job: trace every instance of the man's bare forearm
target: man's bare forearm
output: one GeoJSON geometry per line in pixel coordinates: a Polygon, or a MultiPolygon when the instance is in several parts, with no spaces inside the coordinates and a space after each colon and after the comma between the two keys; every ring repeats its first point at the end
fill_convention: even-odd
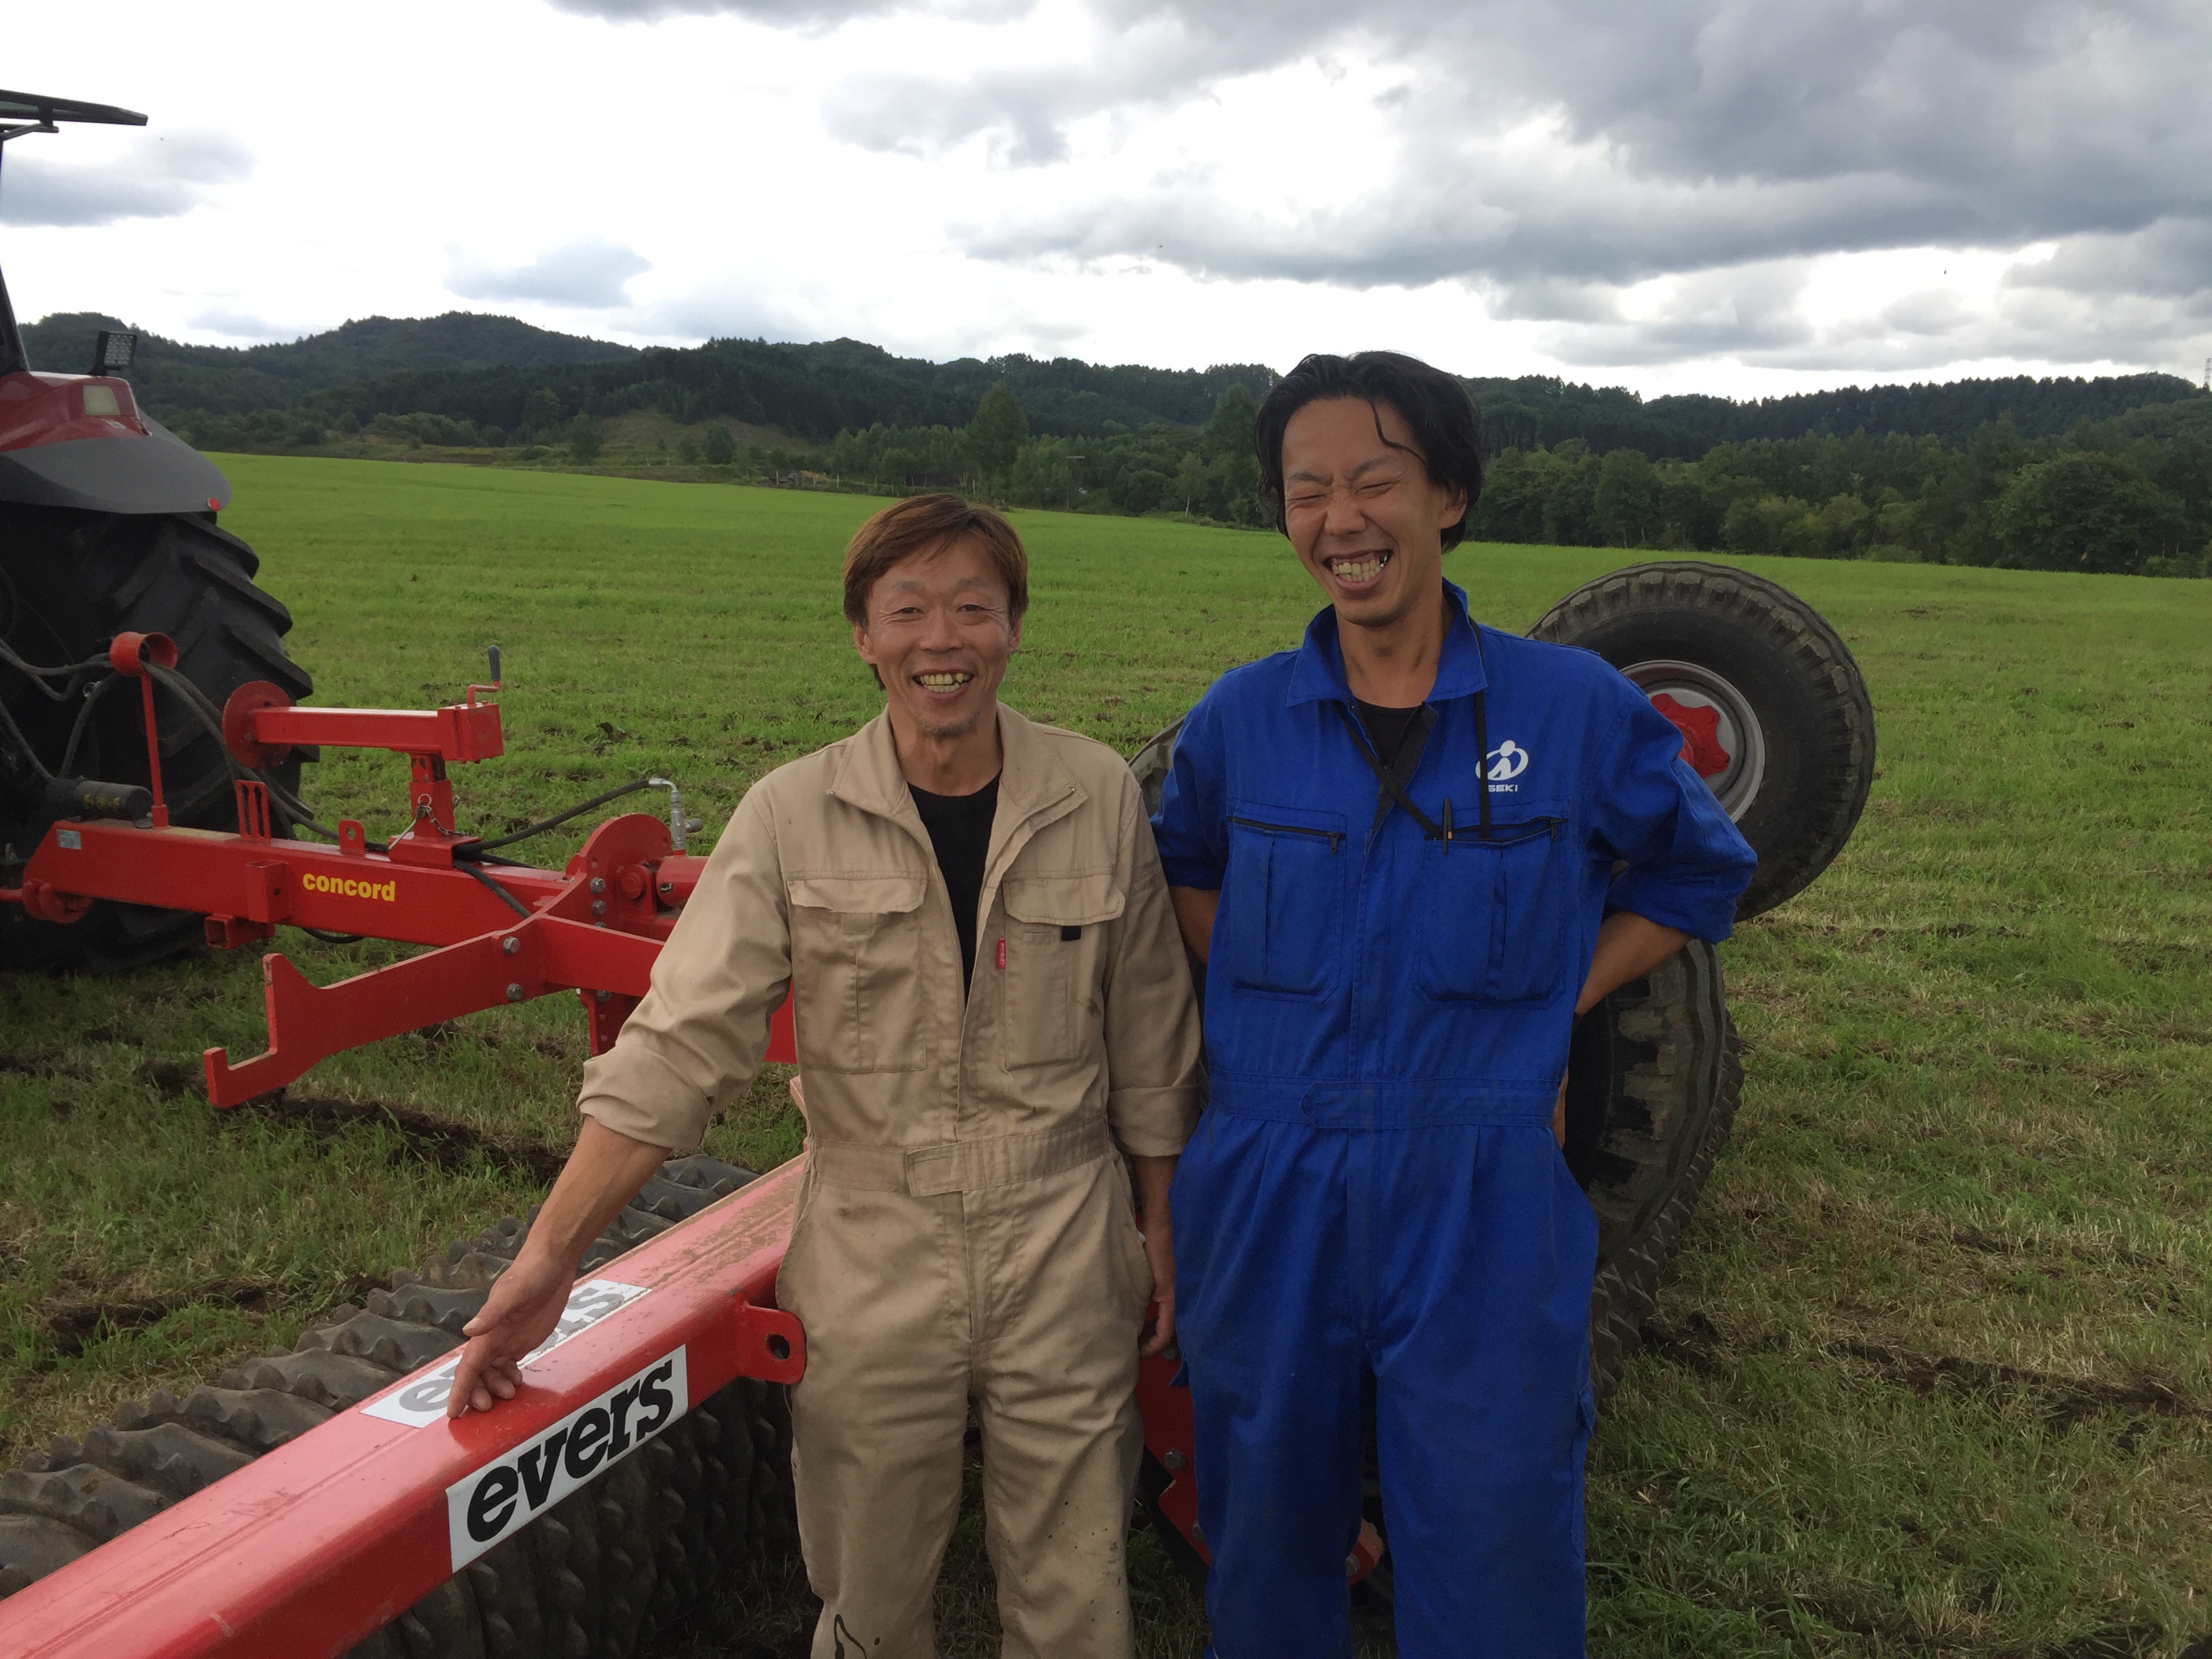
{"type": "Polygon", "coordinates": [[[1180,930],[1188,949],[1203,963],[1209,957],[1211,936],[1220,897],[1219,890],[1170,886],[1169,891],[1180,930]]]}
{"type": "Polygon", "coordinates": [[[634,1139],[586,1115],[572,1152],[532,1226],[526,1247],[573,1268],[584,1252],[669,1155],[669,1149],[634,1139]]]}
{"type": "Polygon", "coordinates": [[[1161,1157],[1132,1157],[1139,1207],[1148,1221],[1170,1218],[1169,1194],[1177,1159],[1171,1156],[1161,1157]]]}
{"type": "Polygon", "coordinates": [[[1615,988],[1644,975],[1679,951],[1687,941],[1688,934],[1630,912],[1616,910],[1602,922],[1590,969],[1575,1008],[1577,1016],[1586,1012],[1615,988]]]}

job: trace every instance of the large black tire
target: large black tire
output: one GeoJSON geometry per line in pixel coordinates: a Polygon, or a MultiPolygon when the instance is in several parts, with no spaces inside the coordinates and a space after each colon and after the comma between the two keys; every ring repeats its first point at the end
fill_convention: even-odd
{"type": "MultiPolygon", "coordinates": [[[[287,657],[283,641],[293,619],[283,605],[253,584],[259,561],[246,544],[217,527],[211,514],[118,515],[0,505],[0,640],[37,666],[63,666],[98,656],[118,631],[164,632],[179,647],[179,670],[219,709],[236,686],[253,680],[273,681],[297,700],[313,690],[310,677],[287,657]]],[[[34,921],[16,906],[0,906],[0,969],[116,972],[164,959],[191,949],[201,939],[200,919],[188,913],[103,902],[66,927],[34,921]]],[[[234,827],[233,769],[218,738],[165,687],[155,693],[165,789],[173,823],[217,830],[234,827]]],[[[101,690],[70,769],[75,775],[143,785],[148,775],[138,687],[118,678],[101,690]]],[[[58,703],[38,693],[16,670],[0,662],[0,697],[48,769],[59,769],[82,696],[58,703]]],[[[0,765],[0,885],[13,885],[43,823],[27,788],[28,773],[0,765]]],[[[296,796],[301,756],[297,752],[270,775],[296,796]]]]}
{"type": "Polygon", "coordinates": [[[1739,920],[1764,913],[1796,894],[1827,867],[1848,840],[1867,799],[1875,766],[1875,724],[1866,685],[1847,647],[1815,611],[1776,583],[1732,567],[1693,561],[1664,561],[1631,567],[1589,583],[1563,599],[1530,631],[1534,638],[1593,650],[1653,696],[1715,710],[1730,760],[1707,780],[1759,858],[1757,871],[1737,909],[1739,920]]]}
{"type": "MultiPolygon", "coordinates": [[[[350,1651],[349,1659],[486,1659],[487,1656],[624,1659],[699,1593],[748,1558],[787,1547],[793,1532],[789,1486],[789,1419],[782,1389],[743,1378],[701,1402],[657,1439],[553,1508],[350,1651]]],[[[240,1367],[180,1401],[165,1392],[125,1407],[78,1440],[57,1437],[49,1453],[0,1476],[0,1597],[6,1596],[458,1346],[460,1330],[520,1248],[528,1224],[508,1218],[418,1274],[404,1273],[335,1322],[312,1328],[295,1348],[240,1367]]],[[[582,1275],[593,1275],[620,1254],[753,1179],[751,1173],[701,1155],[669,1162],[583,1257],[582,1275]]]]}
{"type": "Polygon", "coordinates": [[[1728,1138],[1737,1110],[1742,1076],[1736,1032],[1728,1014],[1718,954],[1711,945],[1694,940],[1644,979],[1621,987],[1577,1023],[1571,1053],[1565,1157],[1598,1217],[1599,1248],[1591,1313],[1592,1376],[1601,1407],[1617,1385],[1626,1358],[1636,1351],[1674,1245],[1728,1138]]]}

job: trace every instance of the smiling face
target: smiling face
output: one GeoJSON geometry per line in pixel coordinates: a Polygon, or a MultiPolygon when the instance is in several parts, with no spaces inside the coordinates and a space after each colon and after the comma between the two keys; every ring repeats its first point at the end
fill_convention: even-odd
{"type": "Polygon", "coordinates": [[[1437,599],[1441,587],[1442,532],[1462,516],[1468,505],[1465,491],[1433,482],[1407,423],[1390,405],[1346,397],[1310,401],[1293,413],[1285,429],[1282,448],[1285,524],[1296,554],[1334,606],[1340,625],[1387,629],[1437,599]]]}
{"type": "Polygon", "coordinates": [[[877,580],[868,593],[866,623],[854,626],[855,650],[877,672],[889,696],[894,725],[915,735],[940,740],[963,737],[995,709],[996,694],[1019,637],[1019,626],[1010,620],[1008,590],[983,548],[971,539],[959,539],[900,561],[877,580]]]}

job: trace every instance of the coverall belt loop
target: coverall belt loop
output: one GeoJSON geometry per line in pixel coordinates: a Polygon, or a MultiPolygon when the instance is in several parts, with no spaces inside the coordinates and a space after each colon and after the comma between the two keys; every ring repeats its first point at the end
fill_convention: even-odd
{"type": "Polygon", "coordinates": [[[920,1197],[979,1191],[1019,1184],[1085,1166],[1104,1157],[1112,1149],[1109,1129],[1103,1119],[1066,1125],[1039,1133],[948,1142],[908,1148],[820,1141],[810,1145],[809,1159],[818,1180],[832,1185],[863,1190],[897,1192],[920,1197]]]}

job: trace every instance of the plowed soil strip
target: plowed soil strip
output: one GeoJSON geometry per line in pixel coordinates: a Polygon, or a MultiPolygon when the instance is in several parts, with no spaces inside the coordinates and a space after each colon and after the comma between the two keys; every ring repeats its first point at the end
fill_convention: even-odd
{"type": "Polygon", "coordinates": [[[447,1170],[463,1170],[476,1158],[521,1170],[540,1183],[550,1185],[566,1161],[567,1152],[536,1144],[510,1140],[408,1108],[385,1103],[276,1094],[258,1098],[223,1113],[223,1121],[238,1121],[250,1115],[305,1126],[321,1138],[363,1125],[381,1125],[397,1132],[403,1145],[394,1156],[417,1158],[447,1170]]]}

